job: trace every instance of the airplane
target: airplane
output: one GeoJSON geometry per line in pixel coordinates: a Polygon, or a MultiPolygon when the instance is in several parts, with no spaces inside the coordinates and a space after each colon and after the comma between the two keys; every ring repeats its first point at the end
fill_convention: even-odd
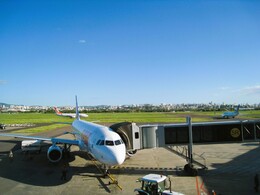
{"type": "Polygon", "coordinates": [[[80,119],[80,113],[79,115],[77,96],[76,97],[76,119],[72,122],[73,133],[76,139],[75,140],[58,138],[50,138],[31,136],[22,135],[16,134],[7,134],[1,133],[0,136],[19,138],[26,139],[35,140],[45,142],[50,142],[52,145],[48,149],[47,153],[47,157],[49,161],[55,163],[59,162],[62,158],[63,151],[66,151],[66,146],[69,145],[69,146],[74,145],[78,146],[80,150],[90,153],[95,159],[103,164],[106,168],[110,166],[120,165],[125,161],[126,153],[126,147],[120,136],[118,134],[108,127],[90,122],[86,121],[80,119]],[[64,147],[59,146],[56,144],[64,144],[64,147]]]}
{"type": "MultiPolygon", "coordinates": [[[[63,113],[60,111],[59,110],[57,107],[52,108],[55,110],[56,115],[61,116],[69,117],[72,118],[76,118],[76,114],[74,113],[63,113]]],[[[88,115],[86,114],[81,114],[80,112],[79,116],[82,117],[88,117],[88,115]]]]}
{"type": "Polygon", "coordinates": [[[240,105],[238,105],[236,109],[234,110],[236,111],[230,112],[225,112],[222,114],[222,118],[228,118],[226,119],[230,118],[233,118],[237,116],[238,114],[239,116],[239,109],[240,105]]]}

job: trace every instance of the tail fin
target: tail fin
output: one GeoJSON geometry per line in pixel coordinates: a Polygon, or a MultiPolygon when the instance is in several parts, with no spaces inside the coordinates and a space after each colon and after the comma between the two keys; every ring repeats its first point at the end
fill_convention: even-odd
{"type": "Polygon", "coordinates": [[[237,112],[238,114],[239,110],[240,104],[239,104],[236,109],[235,112],[237,112]]]}
{"type": "Polygon", "coordinates": [[[76,105],[76,119],[79,120],[80,120],[79,112],[78,107],[77,95],[76,97],[75,95],[76,105]]]}
{"type": "Polygon", "coordinates": [[[54,109],[57,115],[61,115],[62,113],[62,111],[61,113],[57,107],[52,108],[54,109]]]}

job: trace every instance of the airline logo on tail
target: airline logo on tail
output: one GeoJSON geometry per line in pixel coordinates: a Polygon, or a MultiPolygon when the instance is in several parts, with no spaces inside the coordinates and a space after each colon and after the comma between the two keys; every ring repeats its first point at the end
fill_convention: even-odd
{"type": "Polygon", "coordinates": [[[62,115],[62,112],[59,111],[57,107],[54,107],[55,113],[58,115],[62,115]]]}
{"type": "MultiPolygon", "coordinates": [[[[76,118],[76,114],[74,113],[63,113],[60,111],[59,110],[57,107],[54,107],[54,108],[56,115],[65,117],[76,118]]],[[[85,114],[80,113],[79,116],[82,117],[89,117],[87,116],[89,115],[85,114]]]]}

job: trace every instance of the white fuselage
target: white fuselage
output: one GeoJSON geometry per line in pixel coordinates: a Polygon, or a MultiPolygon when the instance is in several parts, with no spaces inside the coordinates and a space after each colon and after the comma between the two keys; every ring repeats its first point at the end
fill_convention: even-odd
{"type": "MultiPolygon", "coordinates": [[[[59,116],[69,117],[72,118],[76,118],[76,114],[70,113],[55,113],[59,116]]],[[[88,115],[86,114],[79,114],[80,117],[88,117],[88,115]]]]}
{"type": "Polygon", "coordinates": [[[81,150],[89,152],[95,159],[106,165],[110,166],[119,165],[123,163],[125,159],[126,149],[125,145],[119,135],[111,130],[111,129],[105,126],[100,125],[85,121],[79,120],[75,120],[72,124],[73,129],[77,140],[79,140],[79,146],[81,150]]]}
{"type": "MultiPolygon", "coordinates": [[[[76,114],[74,113],[64,113],[60,112],[58,108],[56,107],[54,107],[54,108],[56,115],[61,116],[73,118],[76,118],[76,114]]],[[[79,113],[79,117],[88,117],[88,115],[87,114],[83,114],[79,113]]]]}

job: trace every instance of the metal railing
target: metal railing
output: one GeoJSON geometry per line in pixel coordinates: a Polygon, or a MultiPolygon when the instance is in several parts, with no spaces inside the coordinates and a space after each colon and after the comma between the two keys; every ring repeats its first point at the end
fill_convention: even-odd
{"type": "MultiPolygon", "coordinates": [[[[185,159],[186,159],[187,163],[189,161],[188,152],[188,146],[176,145],[169,145],[165,147],[167,148],[165,149],[167,149],[172,152],[176,154],[185,159]]],[[[204,153],[201,154],[201,155],[194,153],[193,154],[193,164],[195,164],[203,169],[207,169],[206,163],[206,159],[203,157],[204,153]]]]}

